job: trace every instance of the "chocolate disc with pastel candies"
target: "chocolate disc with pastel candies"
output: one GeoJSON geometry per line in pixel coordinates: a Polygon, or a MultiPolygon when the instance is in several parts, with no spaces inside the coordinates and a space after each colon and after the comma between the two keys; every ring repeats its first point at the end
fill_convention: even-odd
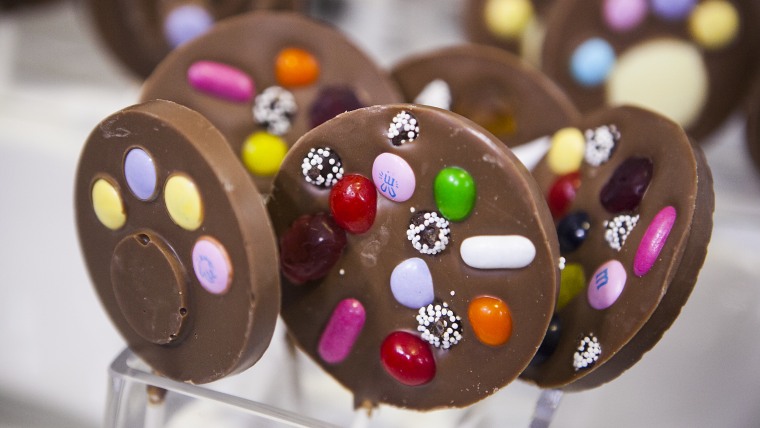
{"type": "Polygon", "coordinates": [[[760,171],[760,73],[755,79],[754,87],[748,101],[747,113],[746,136],[747,147],[753,160],[757,170],[760,171]]]}
{"type": "Polygon", "coordinates": [[[496,48],[477,45],[462,45],[416,55],[401,61],[392,70],[392,75],[398,84],[406,101],[447,109],[466,117],[483,127],[500,139],[510,148],[544,136],[578,119],[579,113],[569,99],[558,86],[540,72],[511,54],[496,48]]]}
{"type": "Polygon", "coordinates": [[[168,99],[187,106],[205,115],[225,136],[253,177],[260,191],[267,192],[287,150],[305,132],[340,113],[365,106],[399,101],[400,97],[391,79],[341,33],[332,28],[300,15],[291,13],[256,12],[233,18],[217,25],[214,29],[173,52],[145,82],[142,99],[168,99]],[[241,48],[241,41],[245,41],[245,48],[241,48]]]}
{"type": "Polygon", "coordinates": [[[79,163],[75,187],[76,218],[80,243],[88,270],[102,304],[131,349],[159,373],[173,379],[195,383],[206,383],[245,369],[254,364],[268,347],[277,319],[280,297],[278,273],[270,267],[277,265],[276,245],[262,198],[219,132],[200,114],[168,101],[153,101],[124,109],[101,122],[86,141],[79,163]]]}
{"type": "Polygon", "coordinates": [[[681,127],[660,115],[633,106],[602,110],[585,118],[575,127],[562,129],[553,135],[551,148],[533,172],[547,199],[554,217],[562,255],[565,261],[556,313],[545,342],[534,361],[522,376],[541,387],[581,390],[598,386],[615,378],[634,364],[655,345],[679,314],[695,283],[706,254],[711,234],[714,203],[711,173],[700,149],[693,146],[681,127]]]}
{"type": "Polygon", "coordinates": [[[207,32],[218,20],[257,9],[296,10],[305,12],[309,5],[309,0],[109,0],[89,0],[87,4],[99,35],[112,53],[135,74],[146,78],[171,50],[207,32]]]}
{"type": "Polygon", "coordinates": [[[582,112],[589,112],[605,106],[635,105],[655,111],[677,122],[693,137],[700,139],[718,127],[739,104],[748,90],[748,84],[757,66],[760,47],[760,28],[755,24],[760,16],[760,3],[754,0],[570,0],[557,3],[548,22],[542,57],[542,69],[564,89],[582,112]]]}
{"type": "Polygon", "coordinates": [[[383,403],[414,409],[466,406],[488,396],[514,379],[528,364],[542,340],[554,308],[559,278],[559,252],[551,217],[537,185],[528,172],[500,141],[466,118],[438,108],[412,105],[390,105],[365,108],[341,115],[304,135],[287,155],[267,203],[279,241],[283,282],[283,317],[298,346],[354,394],[356,407],[383,403]]]}

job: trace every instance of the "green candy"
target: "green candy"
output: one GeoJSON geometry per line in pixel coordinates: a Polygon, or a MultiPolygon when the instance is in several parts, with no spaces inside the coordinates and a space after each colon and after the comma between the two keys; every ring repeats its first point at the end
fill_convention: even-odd
{"type": "Polygon", "coordinates": [[[441,170],[436,177],[434,184],[434,196],[439,212],[447,219],[451,221],[459,221],[465,219],[470,213],[474,207],[476,196],[476,186],[473,178],[466,170],[456,167],[449,167],[441,170]]]}
{"type": "Polygon", "coordinates": [[[570,263],[565,266],[561,273],[561,279],[559,295],[556,307],[556,311],[560,310],[564,307],[578,294],[586,287],[586,280],[583,268],[580,264],[570,263]]]}

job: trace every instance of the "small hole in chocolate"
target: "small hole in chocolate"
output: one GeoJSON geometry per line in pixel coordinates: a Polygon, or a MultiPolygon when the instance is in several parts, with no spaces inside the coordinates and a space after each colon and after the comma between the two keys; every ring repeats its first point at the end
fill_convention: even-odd
{"type": "Polygon", "coordinates": [[[150,242],[151,241],[149,237],[145,234],[139,234],[138,237],[139,242],[144,246],[147,246],[150,242]]]}
{"type": "Polygon", "coordinates": [[[179,309],[179,311],[180,315],[184,317],[185,316],[187,315],[187,309],[183,307],[179,309]]]}

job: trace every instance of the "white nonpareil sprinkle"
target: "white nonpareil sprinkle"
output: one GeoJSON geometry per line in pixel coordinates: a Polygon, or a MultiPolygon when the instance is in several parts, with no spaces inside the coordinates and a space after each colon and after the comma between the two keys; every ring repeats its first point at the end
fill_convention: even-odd
{"type": "Polygon", "coordinates": [[[401,111],[393,118],[387,132],[387,136],[394,145],[401,145],[405,143],[413,141],[419,136],[420,128],[416,118],[410,113],[406,111],[401,111]]]}
{"type": "Polygon", "coordinates": [[[447,303],[439,304],[430,304],[420,308],[416,317],[418,324],[417,330],[421,333],[421,338],[437,348],[448,350],[462,339],[461,330],[461,318],[457,315],[449,308],[447,303]]]}
{"type": "Polygon", "coordinates": [[[575,371],[577,371],[588,368],[598,360],[602,352],[601,346],[595,335],[589,334],[581,339],[577,348],[573,356],[573,366],[575,371]]]}
{"type": "Polygon", "coordinates": [[[621,250],[627,238],[636,225],[639,219],[639,215],[632,216],[630,215],[619,215],[608,221],[604,221],[605,233],[605,239],[611,248],[617,251],[621,250]]]}
{"type": "Polygon", "coordinates": [[[288,91],[278,86],[271,86],[258,95],[254,101],[253,112],[253,116],[256,123],[266,127],[268,132],[275,135],[283,135],[289,131],[291,127],[291,122],[297,111],[297,106],[294,95],[288,91]]]}
{"type": "Polygon", "coordinates": [[[620,138],[620,134],[614,125],[606,125],[585,131],[586,145],[584,160],[591,165],[598,166],[608,161],[616,145],[620,138]]]}

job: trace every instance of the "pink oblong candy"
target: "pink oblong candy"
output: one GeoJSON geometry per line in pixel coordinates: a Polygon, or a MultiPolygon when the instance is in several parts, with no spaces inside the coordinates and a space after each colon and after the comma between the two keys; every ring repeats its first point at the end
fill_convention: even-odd
{"type": "Polygon", "coordinates": [[[627,276],[624,266],[618,260],[610,260],[599,267],[592,276],[588,285],[587,294],[589,303],[594,309],[601,310],[608,308],[618,299],[626,284],[627,276]]]}
{"type": "Polygon", "coordinates": [[[655,216],[645,232],[639,245],[634,259],[633,266],[635,275],[640,277],[646,274],[652,268],[665,244],[675,222],[677,215],[675,208],[670,206],[664,208],[655,216]]]}
{"type": "Polygon", "coordinates": [[[351,298],[347,298],[338,303],[333,312],[329,321],[323,332],[318,345],[318,352],[321,358],[326,362],[332,364],[340,363],[348,356],[362,329],[366,319],[366,312],[362,304],[358,300],[351,298]]]}
{"type": "Polygon", "coordinates": [[[403,202],[411,198],[415,190],[416,184],[416,179],[413,170],[405,160],[399,156],[391,153],[383,153],[375,158],[373,165],[372,174],[374,183],[379,192],[385,197],[393,201],[399,202],[403,202]]]}
{"type": "Polygon", "coordinates": [[[603,8],[603,13],[605,21],[609,27],[616,31],[622,32],[630,30],[639,25],[644,19],[648,11],[648,5],[647,0],[605,0],[603,8]]]}
{"type": "Polygon", "coordinates": [[[238,102],[247,102],[252,99],[254,92],[254,82],[246,73],[239,69],[226,64],[210,61],[197,61],[188,68],[187,75],[188,83],[197,90],[222,99],[238,102]]]}

